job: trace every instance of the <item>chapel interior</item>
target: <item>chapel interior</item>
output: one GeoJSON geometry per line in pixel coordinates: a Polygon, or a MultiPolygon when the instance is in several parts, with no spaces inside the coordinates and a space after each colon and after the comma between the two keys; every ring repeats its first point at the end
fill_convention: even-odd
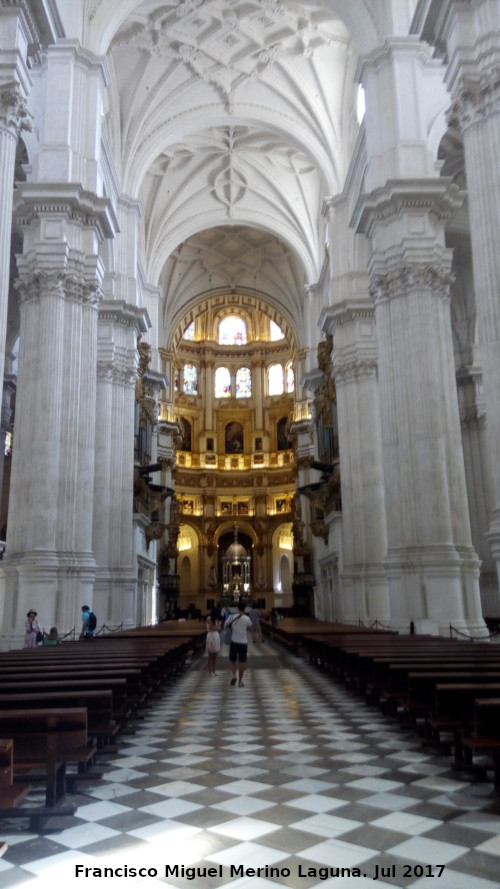
{"type": "Polygon", "coordinates": [[[213,606],[255,601],[262,610],[328,620],[445,635],[484,637],[500,615],[500,481],[498,173],[498,4],[492,0],[292,0],[141,0],[2,0],[0,6],[1,334],[3,390],[0,616],[2,649],[21,645],[26,610],[34,605],[45,624],[70,633],[87,602],[107,627],[129,627],[206,613],[213,606]]]}
{"type": "Polygon", "coordinates": [[[500,0],[0,0],[0,569],[0,882],[3,889],[83,885],[102,879],[173,889],[330,888],[499,889],[500,821],[499,699],[500,535],[500,0]],[[355,636],[385,649],[384,663],[422,651],[422,673],[443,654],[448,713],[370,676],[335,668],[355,636]],[[262,634],[247,633],[245,672],[233,685],[224,641],[212,672],[207,668],[206,617],[215,606],[233,614],[241,604],[261,616],[262,634]],[[495,678],[488,738],[477,733],[482,706],[462,684],[465,669],[495,678]],[[56,627],[58,646],[25,645],[26,619],[34,611],[45,633],[56,627]],[[74,709],[81,743],[70,736],[71,750],[44,744],[74,709]],[[92,696],[108,701],[110,716],[99,743],[90,726],[92,696]],[[40,750],[42,775],[14,775],[16,745],[24,746],[30,771],[40,750]],[[79,641],[84,605],[97,615],[96,636],[79,641]],[[69,811],[47,812],[47,785],[69,811]],[[319,638],[333,628],[346,640],[343,647],[319,638]],[[20,793],[17,817],[3,805],[20,793]]]}

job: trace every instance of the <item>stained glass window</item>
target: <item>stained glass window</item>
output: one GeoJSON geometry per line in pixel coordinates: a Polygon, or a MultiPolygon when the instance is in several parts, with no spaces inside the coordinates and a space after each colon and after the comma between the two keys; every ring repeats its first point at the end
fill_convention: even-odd
{"type": "Polygon", "coordinates": [[[270,335],[271,341],[276,341],[280,340],[284,338],[284,334],[281,328],[275,322],[271,320],[270,323],[270,335]]]}
{"type": "Polygon", "coordinates": [[[286,366],[286,389],[287,393],[294,393],[294,370],[292,362],[289,362],[286,366]]]}
{"type": "Polygon", "coordinates": [[[281,364],[274,364],[269,366],[268,371],[268,385],[269,395],[279,395],[283,394],[284,388],[284,379],[283,368],[281,364]]]}
{"type": "Polygon", "coordinates": [[[247,343],[247,329],[244,321],[240,316],[232,315],[221,320],[219,327],[219,344],[224,345],[242,345],[247,343]]]}
{"type": "Polygon", "coordinates": [[[215,397],[218,398],[229,397],[231,394],[231,377],[229,369],[225,367],[218,367],[215,373],[215,397]]]}
{"type": "Polygon", "coordinates": [[[183,339],[185,340],[192,341],[194,340],[194,332],[195,324],[193,320],[188,326],[185,330],[183,335],[183,339]]]}
{"type": "Polygon", "coordinates": [[[251,372],[249,368],[243,367],[238,369],[236,376],[236,398],[246,398],[251,397],[251,372]]]}
{"type": "Polygon", "coordinates": [[[186,395],[196,395],[198,392],[198,371],[196,366],[191,364],[185,364],[183,372],[183,390],[186,395]]]}

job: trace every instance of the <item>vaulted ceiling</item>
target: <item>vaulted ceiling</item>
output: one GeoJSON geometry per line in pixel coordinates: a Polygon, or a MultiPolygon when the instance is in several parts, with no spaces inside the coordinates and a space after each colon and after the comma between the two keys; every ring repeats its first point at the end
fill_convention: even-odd
{"type": "MultiPolygon", "coordinates": [[[[122,0],[121,8],[128,12],[117,21],[108,54],[111,78],[106,115],[108,136],[125,192],[141,200],[143,207],[143,254],[148,282],[161,285],[165,294],[164,319],[168,330],[187,301],[214,287],[245,288],[263,293],[299,327],[303,319],[304,287],[318,281],[325,256],[325,224],[322,214],[323,198],[341,191],[357,131],[355,70],[358,57],[345,25],[332,13],[328,2],[263,0],[146,0],[135,4],[122,0]]],[[[99,17],[100,3],[94,3],[94,17],[99,17]]]]}

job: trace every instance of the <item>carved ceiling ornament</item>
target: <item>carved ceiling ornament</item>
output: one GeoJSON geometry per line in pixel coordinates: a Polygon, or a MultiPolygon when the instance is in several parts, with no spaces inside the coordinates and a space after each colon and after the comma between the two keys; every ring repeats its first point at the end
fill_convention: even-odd
{"type": "Polygon", "coordinates": [[[123,29],[114,39],[113,44],[137,47],[153,55],[182,60],[193,68],[197,75],[219,87],[229,96],[242,79],[258,77],[264,69],[286,55],[312,57],[319,49],[330,46],[334,42],[347,42],[345,31],[320,3],[313,4],[266,2],[259,0],[233,0],[231,10],[223,0],[194,0],[190,3],[163,3],[156,11],[123,29]]]}

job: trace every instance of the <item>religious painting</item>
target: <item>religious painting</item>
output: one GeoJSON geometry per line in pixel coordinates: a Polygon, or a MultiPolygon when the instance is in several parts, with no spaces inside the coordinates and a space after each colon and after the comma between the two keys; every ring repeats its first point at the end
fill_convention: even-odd
{"type": "Polygon", "coordinates": [[[243,436],[243,425],[237,421],[232,421],[225,426],[225,454],[231,454],[242,453],[244,441],[243,436]]]}
{"type": "Polygon", "coordinates": [[[184,451],[191,452],[191,424],[186,418],[182,417],[179,420],[179,424],[181,428],[181,443],[180,450],[184,451]]]}
{"type": "Polygon", "coordinates": [[[287,427],[288,417],[283,417],[278,421],[277,426],[277,450],[285,450],[291,448],[292,444],[288,436],[287,427]]]}

